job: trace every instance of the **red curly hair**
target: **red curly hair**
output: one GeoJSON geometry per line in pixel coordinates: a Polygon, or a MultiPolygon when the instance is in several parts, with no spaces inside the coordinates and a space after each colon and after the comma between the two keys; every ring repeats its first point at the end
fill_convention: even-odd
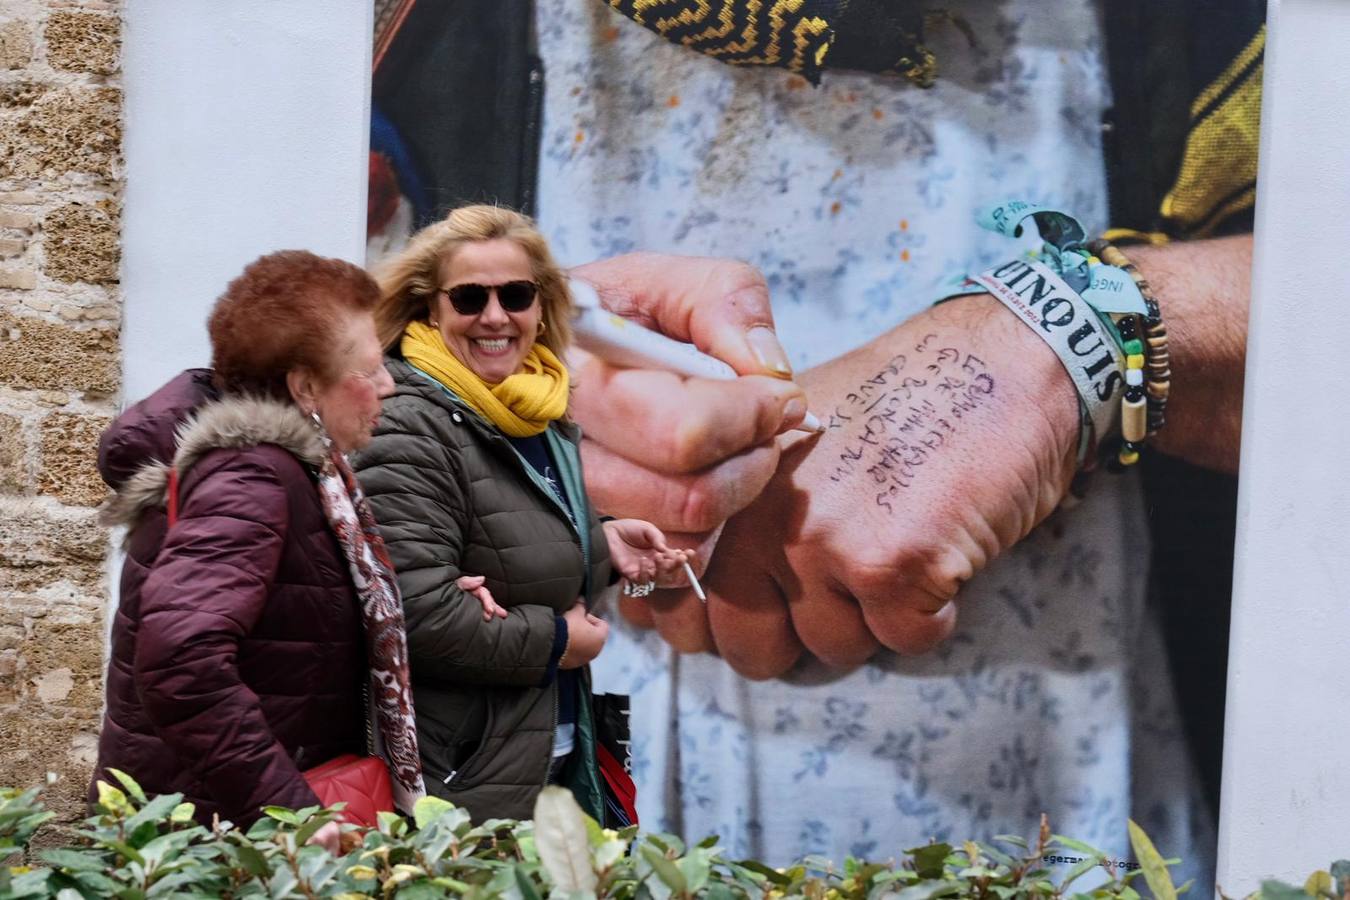
{"type": "Polygon", "coordinates": [[[291,369],[306,368],[325,378],[334,377],[341,367],[336,344],[350,314],[370,313],[381,296],[377,285],[362,268],[342,260],[322,257],[306,251],[289,250],[268,254],[252,262],[230,283],[213,308],[208,321],[215,384],[222,392],[259,394],[290,400],[285,377],[291,369]]]}

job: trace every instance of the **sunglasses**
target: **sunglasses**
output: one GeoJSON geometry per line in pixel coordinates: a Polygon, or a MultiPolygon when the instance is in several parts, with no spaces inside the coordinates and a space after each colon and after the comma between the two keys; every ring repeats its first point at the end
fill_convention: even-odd
{"type": "Polygon", "coordinates": [[[511,313],[518,313],[527,310],[534,302],[538,288],[534,282],[524,280],[507,282],[499,285],[461,284],[442,290],[448,297],[452,306],[457,313],[469,316],[478,315],[485,309],[491,293],[495,292],[502,309],[511,313]]]}

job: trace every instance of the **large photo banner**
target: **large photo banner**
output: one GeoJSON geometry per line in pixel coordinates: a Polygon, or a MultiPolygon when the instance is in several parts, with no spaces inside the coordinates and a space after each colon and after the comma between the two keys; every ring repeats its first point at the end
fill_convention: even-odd
{"type": "MultiPolygon", "coordinates": [[[[1199,429],[1220,449],[1192,454],[1164,441],[1169,370],[1141,300],[1139,334],[1109,324],[1110,403],[1148,395],[1148,447],[1112,405],[1095,421],[1047,340],[1003,308],[986,279],[935,306],[969,275],[1036,253],[1035,272],[1063,264],[1043,218],[1017,229],[981,226],[980,212],[1016,199],[1060,211],[1082,224],[1084,272],[1115,258],[1089,254],[1086,240],[1105,233],[1163,303],[1202,268],[1177,251],[1212,252],[1247,283],[1265,4],[1240,2],[1216,24],[1205,3],[1100,4],[1086,0],[957,0],[936,11],[911,3],[376,0],[367,260],[377,272],[420,231],[464,203],[500,204],[533,216],[555,259],[615,314],[725,362],[739,379],[690,378],[655,363],[648,370],[571,347],[568,417],[580,426],[585,491],[598,514],[650,522],[693,555],[706,602],[678,575],[613,591],[600,614],[610,629],[590,672],[595,692],[629,695],[630,764],[642,826],[695,840],[717,833],[730,854],[780,865],[803,856],[888,858],[928,841],[1036,835],[1041,820],[1133,867],[1127,823],[1138,822],[1165,856],[1182,858],[1174,880],[1212,883],[1237,451],[1236,428],[1217,412],[1199,429]]],[[[465,740],[464,759],[490,746],[465,740]]]]}

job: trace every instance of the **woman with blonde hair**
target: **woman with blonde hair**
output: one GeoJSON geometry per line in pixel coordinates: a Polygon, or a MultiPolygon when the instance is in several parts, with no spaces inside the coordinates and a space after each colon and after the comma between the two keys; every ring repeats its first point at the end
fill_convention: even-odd
{"type": "Polygon", "coordinates": [[[631,805],[608,798],[599,768],[587,665],[605,644],[609,626],[591,612],[596,596],[609,582],[611,565],[633,582],[647,582],[676,570],[685,559],[652,524],[636,520],[600,521],[586,499],[576,429],[568,419],[569,375],[561,359],[570,341],[572,304],[565,277],[530,218],[505,208],[463,206],[421,232],[381,271],[376,323],[395,385],[370,444],[355,461],[359,477],[381,523],[403,595],[419,737],[428,790],[467,808],[476,817],[529,817],[538,790],[547,782],[566,784],[591,816],[617,825],[632,817],[631,805]],[[481,615],[478,601],[490,594],[500,608],[496,616],[481,615]]]}

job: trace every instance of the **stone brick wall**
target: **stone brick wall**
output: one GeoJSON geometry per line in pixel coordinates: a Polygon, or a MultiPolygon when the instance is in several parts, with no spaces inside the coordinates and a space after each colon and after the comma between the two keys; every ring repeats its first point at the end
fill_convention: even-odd
{"type": "Polygon", "coordinates": [[[97,437],[115,411],[120,379],[119,227],[121,188],[121,3],[117,0],[3,0],[0,4],[0,785],[30,786],[54,777],[46,800],[66,817],[78,816],[94,753],[101,704],[108,535],[97,523],[95,507],[106,495],[94,465],[97,437]]]}

